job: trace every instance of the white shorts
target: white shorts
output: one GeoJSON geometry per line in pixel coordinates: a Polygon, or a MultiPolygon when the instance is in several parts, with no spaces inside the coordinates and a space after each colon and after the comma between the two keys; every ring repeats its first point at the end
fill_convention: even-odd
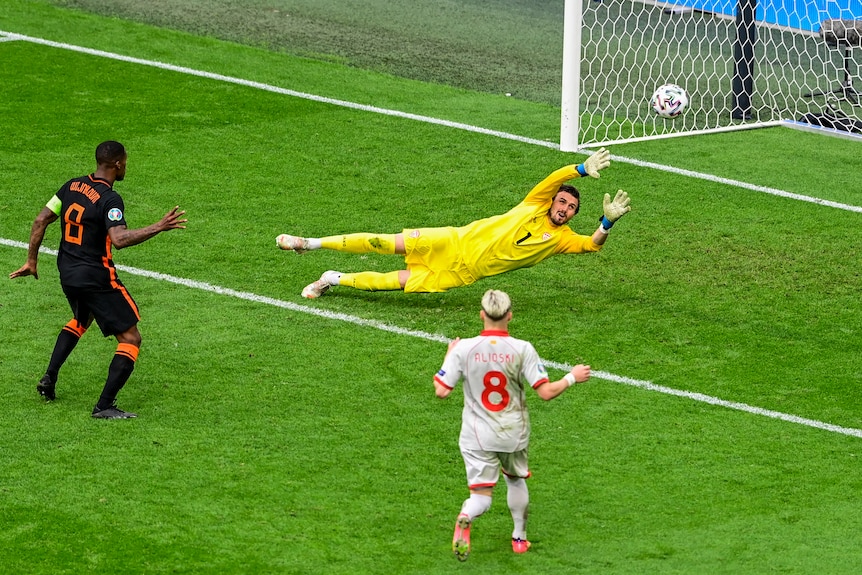
{"type": "Polygon", "coordinates": [[[490,452],[479,450],[466,450],[462,449],[461,453],[465,464],[469,489],[475,489],[495,486],[501,473],[514,478],[526,478],[530,477],[528,465],[528,450],[524,449],[513,453],[495,452],[490,452]]]}

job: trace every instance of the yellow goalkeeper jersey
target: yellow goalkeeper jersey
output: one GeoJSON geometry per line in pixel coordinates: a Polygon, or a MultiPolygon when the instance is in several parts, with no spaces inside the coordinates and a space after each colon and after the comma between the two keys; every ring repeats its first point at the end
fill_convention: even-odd
{"type": "Polygon", "coordinates": [[[602,247],[592,242],[592,237],[576,234],[567,226],[554,226],[546,215],[561,184],[579,176],[575,164],[556,170],[533,188],[522,202],[506,213],[476,221],[456,229],[459,239],[461,255],[464,263],[474,277],[478,279],[534,265],[556,254],[575,254],[599,251],[602,247]]]}

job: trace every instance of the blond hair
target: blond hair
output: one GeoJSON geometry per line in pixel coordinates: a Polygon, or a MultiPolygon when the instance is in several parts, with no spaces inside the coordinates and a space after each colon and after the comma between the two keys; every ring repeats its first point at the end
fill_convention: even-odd
{"type": "Polygon", "coordinates": [[[493,321],[502,320],[511,309],[511,301],[509,296],[504,292],[492,289],[486,291],[482,299],[482,307],[487,317],[493,321]]]}

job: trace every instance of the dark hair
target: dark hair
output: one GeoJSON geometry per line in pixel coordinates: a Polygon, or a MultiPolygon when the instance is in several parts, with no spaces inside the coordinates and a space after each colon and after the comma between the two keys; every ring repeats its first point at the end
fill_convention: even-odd
{"type": "Polygon", "coordinates": [[[96,149],[95,158],[98,165],[109,164],[120,161],[127,155],[124,147],[121,143],[114,141],[106,141],[99,144],[96,149]]]}
{"type": "Polygon", "coordinates": [[[580,208],[580,195],[578,190],[573,186],[566,184],[564,184],[559,187],[558,192],[564,192],[568,193],[578,200],[578,205],[576,209],[575,214],[577,214],[580,208]]]}

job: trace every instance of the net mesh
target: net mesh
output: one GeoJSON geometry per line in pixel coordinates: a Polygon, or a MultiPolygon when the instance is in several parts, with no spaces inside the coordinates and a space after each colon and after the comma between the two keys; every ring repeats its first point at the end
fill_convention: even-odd
{"type": "MultiPolygon", "coordinates": [[[[822,23],[831,19],[830,0],[786,2],[771,13],[758,6],[754,26],[757,41],[753,43],[750,108],[740,108],[732,90],[736,65],[737,21],[731,14],[705,11],[701,0],[682,5],[624,0],[584,0],[580,76],[580,132],[578,139],[582,145],[629,140],[639,138],[787,120],[799,120],[807,114],[837,114],[859,119],[861,107],[853,84],[859,77],[858,44],[844,41],[830,41],[830,34],[821,33],[822,23]],[[685,87],[690,100],[686,113],[674,119],[664,119],[653,113],[648,100],[657,86],[670,82],[685,87]],[[813,31],[781,25],[775,22],[808,22],[813,31]]],[[[735,5],[723,9],[735,14],[735,5]]]]}

